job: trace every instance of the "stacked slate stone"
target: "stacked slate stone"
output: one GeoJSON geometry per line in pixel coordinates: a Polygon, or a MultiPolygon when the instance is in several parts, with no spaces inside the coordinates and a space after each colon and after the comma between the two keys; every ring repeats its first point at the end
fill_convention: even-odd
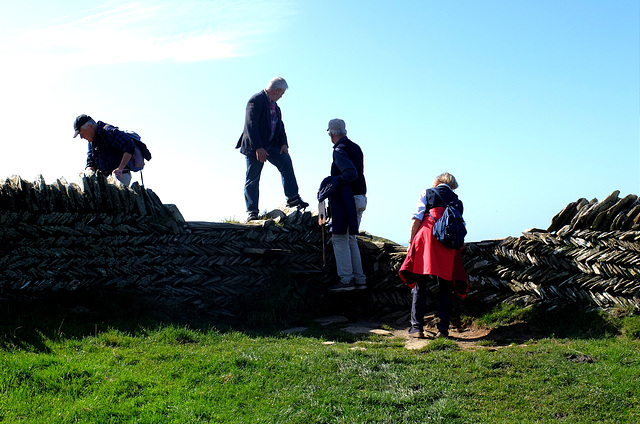
{"type": "Polygon", "coordinates": [[[179,212],[173,206],[163,205],[153,191],[141,187],[135,182],[130,190],[118,182],[95,176],[83,176],[80,184],[69,184],[60,179],[48,186],[40,175],[33,184],[15,176],[6,180],[0,187],[0,288],[3,292],[44,293],[52,291],[120,287],[142,284],[153,277],[149,273],[140,271],[140,265],[153,254],[144,249],[158,240],[174,238],[181,230],[179,212]]]}
{"type": "MultiPolygon", "coordinates": [[[[327,294],[326,288],[337,280],[329,230],[318,225],[317,216],[297,210],[273,211],[270,218],[246,224],[201,222],[184,222],[176,206],[163,204],[153,192],[134,183],[131,188],[124,187],[117,180],[94,175],[82,177],[80,183],[69,184],[61,179],[48,186],[40,176],[33,184],[15,176],[0,186],[0,292],[7,296],[44,296],[52,292],[103,292],[137,293],[154,302],[195,306],[215,315],[232,316],[240,314],[247,305],[278,290],[289,295],[282,302],[300,302],[327,294]]],[[[392,280],[404,249],[390,242],[376,242],[371,237],[361,240],[370,286],[377,288],[379,299],[392,303],[403,303],[392,284],[387,284],[392,280]]]]}
{"type": "Polygon", "coordinates": [[[375,241],[375,237],[363,232],[358,237],[358,244],[360,249],[364,271],[366,276],[369,289],[366,293],[368,302],[380,311],[392,312],[398,310],[406,310],[410,306],[411,298],[410,291],[398,276],[398,272],[406,256],[407,248],[388,240],[381,240],[375,241]]]}
{"type": "Polygon", "coordinates": [[[308,227],[313,225],[313,218],[310,212],[291,211],[282,218],[260,220],[246,224],[231,223],[189,222],[185,224],[185,234],[180,236],[171,247],[171,253],[163,255],[163,260],[182,271],[157,281],[158,290],[161,294],[171,287],[176,292],[171,294],[184,301],[200,306],[212,314],[232,316],[241,314],[244,308],[251,309],[253,304],[261,304],[261,298],[274,295],[274,290],[287,294],[280,302],[305,302],[304,296],[313,296],[313,292],[326,285],[329,275],[322,271],[322,250],[321,235],[316,222],[315,231],[308,231],[308,227]]]}
{"type": "MultiPolygon", "coordinates": [[[[48,186],[40,176],[33,184],[15,176],[0,185],[0,295],[7,297],[22,295],[43,296],[53,292],[132,292],[159,303],[195,306],[215,315],[236,316],[275,293],[281,305],[315,302],[335,303],[337,298],[325,289],[337,279],[329,231],[318,224],[317,217],[309,212],[285,209],[272,211],[268,218],[247,224],[200,222],[185,222],[175,206],[163,204],[153,191],[135,184],[128,189],[116,180],[95,175],[82,177],[78,184],[58,180],[48,186]]],[[[640,309],[640,203],[635,195],[619,198],[617,191],[603,201],[581,199],[570,204],[554,217],[548,230],[528,230],[521,237],[468,243],[462,254],[472,287],[465,304],[492,305],[501,302],[528,304],[543,302],[551,306],[561,303],[580,302],[603,308],[640,309]]],[[[410,304],[410,292],[397,275],[406,254],[407,247],[363,233],[358,238],[369,289],[356,295],[375,312],[407,311],[410,304]]]]}
{"type": "Polygon", "coordinates": [[[467,244],[464,254],[466,267],[470,275],[472,291],[469,300],[492,303],[505,301],[526,304],[542,302],[551,307],[561,303],[577,302],[605,309],[619,309],[625,311],[640,311],[640,202],[635,194],[619,199],[619,191],[615,191],[603,201],[581,199],[568,205],[552,219],[550,227],[546,230],[527,230],[521,237],[467,244]]]}
{"type": "Polygon", "coordinates": [[[27,213],[23,216],[55,214],[59,213],[104,214],[126,214],[140,216],[162,217],[172,215],[171,209],[164,206],[152,190],[142,188],[138,183],[134,183],[130,189],[125,188],[118,180],[110,176],[109,178],[99,177],[95,175],[89,176],[82,175],[80,184],[74,182],[70,184],[63,180],[59,179],[51,185],[46,184],[42,176],[38,176],[35,182],[29,182],[17,176],[5,180],[0,186],[0,210],[3,214],[10,213],[27,213]]]}
{"type": "MultiPolygon", "coordinates": [[[[163,260],[181,267],[186,272],[175,281],[159,280],[159,292],[163,292],[165,286],[189,288],[188,297],[176,289],[174,296],[199,305],[211,312],[231,316],[242,314],[244,309],[261,308],[261,298],[273,295],[275,290],[281,308],[301,303],[317,309],[329,310],[336,300],[327,291],[328,287],[338,281],[329,230],[319,225],[317,215],[310,212],[286,208],[272,211],[263,219],[244,224],[236,223],[189,222],[185,223],[185,234],[178,239],[171,255],[165,255],[163,260]]],[[[368,304],[395,309],[399,304],[404,308],[407,303],[407,292],[397,277],[397,271],[406,253],[406,249],[390,241],[374,241],[372,236],[365,234],[358,239],[370,290],[362,294],[368,304]]]]}
{"type": "Polygon", "coordinates": [[[261,225],[242,225],[184,222],[178,210],[171,205],[163,205],[153,191],[141,187],[135,182],[131,188],[124,187],[116,179],[85,175],[79,184],[59,180],[48,186],[40,176],[34,184],[13,176],[0,186],[0,290],[6,295],[46,295],[52,292],[68,291],[133,292],[142,294],[149,300],[170,303],[188,303],[214,310],[215,314],[230,315],[234,298],[247,296],[261,290],[278,270],[292,273],[320,271],[321,265],[320,232],[315,238],[300,230],[312,218],[310,213],[299,213],[285,220],[284,225],[277,225],[273,220],[263,221],[261,225]]]}

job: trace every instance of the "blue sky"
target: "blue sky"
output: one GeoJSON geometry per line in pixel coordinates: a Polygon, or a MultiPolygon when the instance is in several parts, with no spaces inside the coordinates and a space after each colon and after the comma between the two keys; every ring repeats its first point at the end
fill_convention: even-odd
{"type": "MultiPolygon", "coordinates": [[[[243,191],[245,161],[234,146],[242,130],[246,101],[274,76],[283,76],[291,87],[280,101],[302,197],[314,205],[319,182],[329,173],[332,147],[325,129],[331,118],[345,119],[349,137],[364,148],[369,203],[361,229],[406,244],[411,215],[420,192],[442,171],[452,172],[461,184],[457,192],[464,203],[469,242],[517,235],[529,228],[547,228],[555,214],[577,198],[603,199],[616,189],[626,195],[640,190],[640,6],[636,0],[594,1],[351,1],[99,1],[41,1],[2,2],[0,9],[0,121],[3,152],[0,158],[0,178],[16,174],[32,181],[41,173],[50,184],[58,178],[76,181],[86,162],[86,142],[73,138],[73,119],[82,112],[125,129],[138,131],[154,155],[144,171],[144,182],[166,203],[175,203],[188,221],[216,221],[245,218],[243,191]]],[[[269,210],[285,204],[278,171],[268,164],[262,175],[260,210],[269,210]]]]}

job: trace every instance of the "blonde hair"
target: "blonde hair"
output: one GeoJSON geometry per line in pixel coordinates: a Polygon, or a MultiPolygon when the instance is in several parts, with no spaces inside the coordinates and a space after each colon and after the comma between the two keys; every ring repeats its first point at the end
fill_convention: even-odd
{"type": "Polygon", "coordinates": [[[453,175],[447,172],[446,172],[437,176],[433,182],[433,187],[435,187],[441,184],[445,184],[451,188],[453,190],[457,189],[459,185],[458,185],[457,181],[453,175]]]}

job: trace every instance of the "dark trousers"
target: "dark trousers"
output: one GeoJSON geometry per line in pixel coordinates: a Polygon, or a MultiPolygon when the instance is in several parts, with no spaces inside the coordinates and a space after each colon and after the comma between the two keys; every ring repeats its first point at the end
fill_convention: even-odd
{"type": "MultiPolygon", "coordinates": [[[[291,158],[289,154],[281,154],[279,146],[269,145],[266,149],[268,154],[267,161],[274,165],[280,173],[286,199],[289,201],[295,199],[298,195],[298,186],[293,167],[291,158]]],[[[259,183],[264,163],[258,161],[254,153],[246,157],[246,178],[244,192],[247,212],[259,212],[258,206],[259,194],[259,183]]]]}
{"type": "Polygon", "coordinates": [[[438,316],[440,321],[437,325],[438,331],[444,334],[448,334],[454,297],[453,286],[452,282],[434,276],[424,275],[420,275],[412,292],[411,325],[413,329],[418,329],[422,331],[424,324],[424,317],[426,310],[427,291],[429,284],[433,282],[433,279],[436,279],[439,289],[438,316]]]}

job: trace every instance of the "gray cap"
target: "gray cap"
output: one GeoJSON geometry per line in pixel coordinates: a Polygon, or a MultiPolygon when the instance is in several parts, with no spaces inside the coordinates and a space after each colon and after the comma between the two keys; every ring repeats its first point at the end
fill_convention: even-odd
{"type": "Polygon", "coordinates": [[[342,133],[346,133],[346,127],[345,122],[341,119],[337,119],[337,118],[329,121],[328,127],[328,131],[335,133],[341,134],[342,133]]]}

